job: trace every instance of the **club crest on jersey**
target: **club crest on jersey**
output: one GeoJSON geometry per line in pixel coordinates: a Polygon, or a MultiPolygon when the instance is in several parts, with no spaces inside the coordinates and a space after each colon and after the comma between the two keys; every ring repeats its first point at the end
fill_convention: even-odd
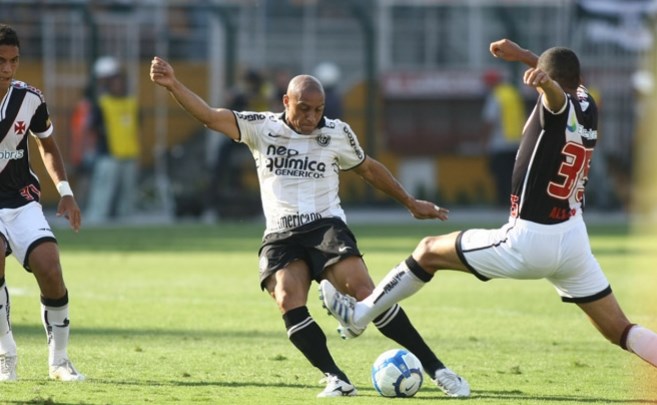
{"type": "Polygon", "coordinates": [[[24,121],[16,121],[14,124],[14,131],[16,134],[17,135],[22,135],[25,133],[26,129],[26,125],[24,121]]]}
{"type": "Polygon", "coordinates": [[[316,139],[317,142],[320,146],[325,147],[329,145],[331,140],[331,137],[325,134],[320,134],[316,139]]]}

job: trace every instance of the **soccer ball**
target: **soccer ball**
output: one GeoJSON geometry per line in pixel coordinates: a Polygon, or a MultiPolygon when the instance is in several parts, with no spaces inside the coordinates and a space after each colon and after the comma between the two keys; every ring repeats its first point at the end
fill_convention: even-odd
{"type": "Polygon", "coordinates": [[[385,397],[411,397],[419,391],[423,381],[423,369],[421,363],[417,357],[405,349],[393,349],[384,352],[376,359],[372,366],[371,375],[373,386],[379,394],[385,397]]]}

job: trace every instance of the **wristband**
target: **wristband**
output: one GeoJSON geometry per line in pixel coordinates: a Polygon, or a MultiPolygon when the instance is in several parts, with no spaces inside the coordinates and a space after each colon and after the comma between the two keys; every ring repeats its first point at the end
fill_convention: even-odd
{"type": "Polygon", "coordinates": [[[73,193],[68,181],[60,181],[56,186],[57,189],[61,197],[68,196],[73,196],[73,193]]]}

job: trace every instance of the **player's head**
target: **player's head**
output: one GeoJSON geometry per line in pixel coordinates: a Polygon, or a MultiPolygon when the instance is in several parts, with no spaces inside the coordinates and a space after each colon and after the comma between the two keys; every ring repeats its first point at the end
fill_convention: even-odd
{"type": "Polygon", "coordinates": [[[5,89],[10,85],[13,78],[18,67],[20,43],[16,31],[8,25],[0,24],[0,88],[5,89]]]}
{"type": "Polygon", "coordinates": [[[295,77],[289,82],[286,94],[283,97],[283,101],[287,123],[296,131],[302,134],[310,134],[318,125],[323,116],[325,101],[325,95],[324,90],[319,80],[312,76],[308,75],[300,75],[295,77]]]}
{"type": "Polygon", "coordinates": [[[538,59],[537,68],[545,72],[564,89],[574,90],[580,85],[580,63],[575,53],[570,49],[562,47],[553,47],[542,53],[538,59]]]}
{"type": "Polygon", "coordinates": [[[5,45],[14,46],[20,49],[20,44],[17,33],[13,28],[9,26],[4,24],[0,24],[0,45],[5,45]]]}

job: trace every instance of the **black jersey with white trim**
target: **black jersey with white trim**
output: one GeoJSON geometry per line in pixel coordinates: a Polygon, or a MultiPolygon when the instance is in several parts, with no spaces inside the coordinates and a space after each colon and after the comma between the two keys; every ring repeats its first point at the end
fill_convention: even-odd
{"type": "Polygon", "coordinates": [[[31,169],[29,160],[28,133],[43,139],[50,136],[53,130],[45,100],[39,90],[21,81],[13,81],[2,101],[0,107],[0,208],[16,208],[33,201],[40,201],[40,186],[37,176],[31,169]]]}
{"type": "Polygon", "coordinates": [[[580,86],[577,91],[577,98],[567,94],[565,104],[560,111],[552,112],[543,105],[543,97],[539,96],[536,104],[524,128],[522,141],[517,154],[512,180],[511,211],[512,216],[543,224],[553,224],[565,222],[582,210],[584,199],[584,191],[587,184],[592,155],[597,141],[597,108],[595,102],[584,87],[580,86]]]}
{"type": "Polygon", "coordinates": [[[348,125],[340,120],[323,118],[317,128],[310,134],[301,134],[293,130],[287,123],[284,115],[270,112],[234,112],[240,133],[240,141],[248,146],[255,160],[260,187],[261,199],[266,221],[265,234],[289,230],[319,219],[336,217],[346,221],[339,197],[339,175],[341,171],[352,169],[361,164],[366,158],[356,136],[348,125]]]}

